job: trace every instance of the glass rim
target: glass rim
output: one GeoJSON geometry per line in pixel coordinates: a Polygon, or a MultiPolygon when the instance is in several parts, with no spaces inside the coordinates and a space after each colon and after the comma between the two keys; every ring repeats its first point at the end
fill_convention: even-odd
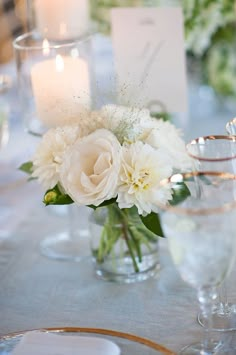
{"type": "MultiPolygon", "coordinates": [[[[181,207],[182,206],[168,204],[166,205],[159,203],[157,204],[159,208],[163,211],[169,211],[175,213],[179,215],[187,215],[192,216],[197,215],[201,216],[207,215],[218,214],[224,212],[229,211],[236,207],[236,201],[232,197],[232,202],[227,202],[218,207],[203,208],[199,208],[193,209],[195,208],[181,207]]],[[[172,175],[168,178],[164,179],[160,182],[160,187],[164,187],[171,183],[178,183],[183,182],[188,179],[197,177],[206,176],[217,176],[222,179],[222,181],[236,181],[236,175],[230,173],[209,171],[204,172],[192,171],[194,172],[178,173],[172,175]]]]}
{"type": "Polygon", "coordinates": [[[202,157],[196,154],[191,153],[189,149],[190,146],[194,146],[194,144],[201,144],[201,140],[205,142],[206,141],[213,141],[222,139],[236,143],[236,136],[232,135],[210,135],[208,136],[203,136],[196,138],[192,140],[188,143],[186,144],[186,148],[188,155],[192,158],[200,160],[198,161],[214,162],[218,162],[231,160],[236,158],[236,154],[235,154],[231,156],[227,156],[220,158],[212,158],[202,157]]]}
{"type": "Polygon", "coordinates": [[[45,39],[48,40],[48,48],[51,49],[68,48],[73,46],[76,44],[81,44],[86,42],[90,40],[91,37],[97,34],[97,32],[93,32],[87,33],[73,40],[64,41],[56,40],[58,41],[53,40],[53,41],[47,39],[47,37],[41,37],[39,33],[36,31],[30,31],[32,32],[27,32],[20,35],[16,37],[13,41],[13,45],[14,49],[19,50],[42,50],[43,48],[43,42],[45,39]],[[35,42],[39,41],[42,44],[29,45],[25,45],[19,44],[29,38],[31,38],[36,41],[35,42]]]}
{"type": "Polygon", "coordinates": [[[229,127],[234,126],[236,127],[236,117],[226,123],[226,130],[228,134],[232,135],[232,134],[229,127]]]}

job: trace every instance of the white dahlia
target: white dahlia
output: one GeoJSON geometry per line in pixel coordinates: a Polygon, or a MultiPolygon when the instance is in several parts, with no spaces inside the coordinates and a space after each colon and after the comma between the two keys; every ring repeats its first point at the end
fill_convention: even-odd
{"type": "Polygon", "coordinates": [[[33,172],[32,176],[38,179],[45,189],[51,189],[58,183],[59,179],[59,170],[63,160],[63,156],[67,148],[73,144],[80,136],[80,127],[73,125],[69,126],[64,126],[56,128],[52,128],[43,136],[41,141],[32,160],[33,162],[33,172]]]}
{"type": "Polygon", "coordinates": [[[172,168],[164,151],[155,149],[149,145],[138,141],[138,142],[122,147],[121,152],[121,168],[119,176],[118,195],[117,201],[120,208],[130,208],[135,205],[138,209],[138,213],[144,215],[148,214],[153,211],[158,213],[158,203],[165,203],[171,199],[171,190],[161,188],[159,184],[162,179],[170,176],[172,172],[172,168]]]}

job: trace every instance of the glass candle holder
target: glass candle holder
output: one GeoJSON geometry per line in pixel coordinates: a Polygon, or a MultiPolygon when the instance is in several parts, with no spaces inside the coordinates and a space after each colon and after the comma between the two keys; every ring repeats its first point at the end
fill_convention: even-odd
{"type": "Polygon", "coordinates": [[[24,121],[24,125],[27,131],[36,135],[42,135],[48,128],[62,125],[80,119],[90,108],[91,100],[89,64],[90,52],[90,41],[85,37],[77,41],[63,43],[44,39],[37,32],[31,32],[18,37],[14,41],[15,56],[18,76],[18,83],[22,115],[24,121]]]}
{"type": "Polygon", "coordinates": [[[64,41],[69,41],[77,39],[88,32],[90,27],[90,17],[89,0],[49,0],[27,0],[27,10],[31,29],[36,29],[41,35],[49,40],[64,41]]]}
{"type": "Polygon", "coordinates": [[[7,75],[1,74],[0,77],[0,148],[4,147],[8,142],[9,137],[8,118],[10,109],[9,105],[5,96],[5,93],[10,89],[11,85],[11,80],[7,75]]]}

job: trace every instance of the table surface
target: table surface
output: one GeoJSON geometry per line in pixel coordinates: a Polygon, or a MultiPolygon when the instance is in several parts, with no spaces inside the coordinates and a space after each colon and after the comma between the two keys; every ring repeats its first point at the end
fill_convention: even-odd
{"type": "MultiPolygon", "coordinates": [[[[161,240],[160,246],[161,269],[157,278],[134,284],[119,284],[98,280],[95,276],[92,262],[90,256],[79,262],[65,262],[49,259],[42,255],[40,249],[40,242],[49,235],[53,235],[67,229],[68,217],[63,207],[56,212],[53,208],[43,206],[41,201],[43,192],[36,182],[27,183],[25,176],[16,169],[24,161],[29,159],[38,140],[24,132],[20,117],[14,81],[7,98],[11,106],[10,125],[10,142],[0,153],[0,226],[3,236],[0,241],[0,334],[45,327],[81,327],[104,328],[127,332],[151,339],[177,352],[183,346],[201,339],[202,329],[197,322],[197,304],[195,291],[182,281],[173,267],[167,248],[166,240],[161,240]]],[[[213,96],[209,88],[190,84],[189,114],[174,117],[174,123],[183,130],[185,140],[187,141],[200,135],[225,134],[225,123],[234,116],[232,107],[227,107],[213,96]]],[[[88,212],[87,208],[79,208],[76,223],[86,229],[88,212]]],[[[236,301],[235,272],[232,272],[229,282],[229,295],[231,301],[236,301]]],[[[222,334],[216,332],[215,337],[228,337],[233,342],[234,332],[222,334]]],[[[129,352],[129,355],[152,353],[148,350],[139,352],[137,348],[129,352]]],[[[9,72],[14,76],[13,65],[2,67],[2,71],[9,72]]],[[[84,243],[88,249],[89,240],[85,239],[84,243]]]]}

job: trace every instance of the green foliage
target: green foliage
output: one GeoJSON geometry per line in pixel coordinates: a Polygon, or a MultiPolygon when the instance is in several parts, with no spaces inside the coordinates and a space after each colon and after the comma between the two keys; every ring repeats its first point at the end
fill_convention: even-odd
{"type": "Polygon", "coordinates": [[[19,170],[30,175],[33,173],[33,164],[30,160],[29,162],[23,163],[19,168],[19,170]]]}
{"type": "Polygon", "coordinates": [[[172,191],[172,200],[168,202],[173,206],[176,205],[182,202],[191,194],[186,184],[184,183],[176,183],[172,191]]]}
{"type": "Polygon", "coordinates": [[[116,202],[116,198],[111,198],[113,199],[107,200],[105,201],[98,206],[90,205],[87,206],[95,210],[98,208],[107,206],[111,204],[116,202]]]}
{"type": "Polygon", "coordinates": [[[159,237],[164,237],[164,233],[163,232],[158,214],[152,212],[146,216],[140,216],[141,219],[143,223],[150,231],[156,235],[161,236],[159,237]]]}
{"type": "Polygon", "coordinates": [[[75,202],[70,198],[70,196],[66,194],[60,189],[59,185],[57,185],[52,189],[47,190],[44,196],[43,202],[44,202],[46,206],[49,205],[62,205],[71,204],[75,202]]]}
{"type": "Polygon", "coordinates": [[[156,113],[152,112],[151,115],[151,117],[159,119],[161,118],[162,119],[165,121],[171,121],[171,114],[170,114],[167,112],[159,112],[161,113],[155,112],[156,113]]]}

